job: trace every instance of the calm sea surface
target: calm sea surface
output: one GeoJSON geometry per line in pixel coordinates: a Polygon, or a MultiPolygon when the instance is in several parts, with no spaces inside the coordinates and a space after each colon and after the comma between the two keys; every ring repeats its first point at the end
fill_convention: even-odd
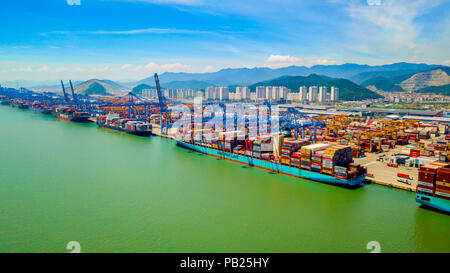
{"type": "Polygon", "coordinates": [[[450,216],[422,208],[415,202],[413,193],[372,185],[353,190],[299,179],[206,156],[177,147],[172,140],[157,137],[143,138],[99,128],[94,124],[83,124],[61,121],[53,117],[0,105],[0,252],[68,252],[66,246],[69,241],[79,241],[82,252],[368,252],[366,246],[369,241],[379,241],[382,252],[450,252],[450,216]]]}

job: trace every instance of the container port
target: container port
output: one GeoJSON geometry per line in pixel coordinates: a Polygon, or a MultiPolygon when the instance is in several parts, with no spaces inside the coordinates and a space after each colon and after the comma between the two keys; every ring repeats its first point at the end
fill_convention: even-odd
{"type": "MultiPolygon", "coordinates": [[[[270,105],[260,109],[258,105],[254,116],[237,113],[231,126],[227,124],[218,125],[210,122],[214,117],[225,120],[229,118],[225,110],[219,114],[206,105],[200,107],[187,103],[180,104],[194,113],[190,119],[183,120],[169,110],[181,105],[168,101],[161,93],[157,74],[155,80],[158,90],[158,100],[150,100],[131,93],[120,97],[96,96],[95,99],[75,95],[71,82],[72,97],[65,92],[64,85],[61,81],[63,96],[33,93],[14,92],[1,94],[0,103],[23,109],[29,109],[46,114],[52,114],[61,119],[80,122],[94,122],[100,127],[141,136],[157,135],[163,137],[174,138],[178,146],[198,152],[279,173],[320,182],[345,186],[356,187],[372,183],[415,192],[417,202],[448,212],[449,191],[448,186],[448,173],[450,157],[450,134],[449,125],[438,121],[423,121],[415,119],[392,120],[384,117],[377,118],[345,115],[346,114],[320,115],[309,115],[302,113],[300,107],[279,108],[279,124],[272,124],[270,105]],[[183,121],[181,129],[172,126],[178,121],[183,121]],[[263,125],[259,120],[264,115],[268,121],[263,125]],[[272,127],[280,130],[276,133],[271,133],[272,127]],[[198,112],[203,119],[198,123],[198,112]]],[[[234,104],[218,105],[224,109],[234,104]]]]}
{"type": "MultiPolygon", "coordinates": [[[[130,253],[123,256],[143,258],[147,267],[177,272],[286,272],[304,269],[306,260],[316,267],[326,261],[332,269],[357,267],[342,262],[343,255],[365,254],[358,257],[369,260],[390,256],[370,253],[450,254],[450,77],[449,0],[318,0],[247,0],[243,1],[195,0],[62,0],[58,1],[4,1],[0,14],[5,27],[1,28],[0,71],[0,253],[75,253],[84,253],[130,253]]],[[[444,265],[437,254],[422,260],[444,265]]],[[[386,270],[386,263],[368,261],[363,264],[376,264],[386,270]]],[[[48,255],[36,255],[41,263],[48,255]]]]}

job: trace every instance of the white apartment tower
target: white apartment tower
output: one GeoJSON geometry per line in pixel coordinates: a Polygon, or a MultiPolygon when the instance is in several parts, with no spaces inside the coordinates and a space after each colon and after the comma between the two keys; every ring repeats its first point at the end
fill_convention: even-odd
{"type": "Polygon", "coordinates": [[[308,99],[307,87],[303,86],[302,85],[299,89],[299,96],[298,100],[302,102],[303,102],[303,101],[308,99]]]}
{"type": "Polygon", "coordinates": [[[216,88],[214,87],[207,87],[205,91],[205,99],[216,99],[216,88]]]}
{"type": "Polygon", "coordinates": [[[217,86],[216,91],[218,90],[218,99],[223,100],[228,100],[229,98],[229,92],[228,87],[218,87],[217,86]]]}
{"type": "Polygon", "coordinates": [[[318,101],[322,103],[326,102],[327,100],[327,87],[323,86],[319,87],[318,101]]]}
{"type": "Polygon", "coordinates": [[[288,98],[289,90],[287,87],[281,86],[280,89],[279,97],[283,99],[287,99],[288,98]]]}
{"type": "Polygon", "coordinates": [[[330,98],[332,102],[335,102],[339,100],[339,88],[338,88],[334,86],[332,86],[331,89],[331,96],[330,98]]]}
{"type": "Polygon", "coordinates": [[[311,86],[309,87],[308,100],[311,102],[315,102],[317,99],[317,94],[318,90],[317,86],[311,86]]]}
{"type": "Polygon", "coordinates": [[[258,86],[257,88],[256,86],[256,99],[265,99],[266,97],[266,87],[262,86],[258,86]]]}
{"type": "Polygon", "coordinates": [[[250,89],[247,87],[236,87],[236,94],[239,94],[240,98],[246,100],[250,99],[250,89]]]}
{"type": "Polygon", "coordinates": [[[273,93],[273,88],[270,86],[266,86],[265,89],[266,95],[265,99],[269,100],[272,99],[273,96],[272,91],[273,93]]]}

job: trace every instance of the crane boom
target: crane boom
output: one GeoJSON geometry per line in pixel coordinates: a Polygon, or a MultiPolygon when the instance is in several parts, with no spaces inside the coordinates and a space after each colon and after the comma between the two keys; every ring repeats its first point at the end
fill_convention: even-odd
{"type": "Polygon", "coordinates": [[[74,90],[71,80],[69,80],[70,85],[72,94],[72,97],[74,101],[77,101],[76,96],[74,92],[74,90]]]}
{"type": "Polygon", "coordinates": [[[167,106],[165,102],[164,103],[164,98],[161,91],[158,74],[156,72],[154,76],[155,78],[155,80],[157,91],[161,116],[161,133],[163,134],[167,134],[168,126],[168,115],[167,106]],[[163,116],[164,118],[164,125],[163,122],[163,116]]]}
{"type": "Polygon", "coordinates": [[[68,102],[68,98],[66,92],[65,93],[65,88],[62,80],[61,79],[61,84],[64,97],[65,101],[68,102]]]}

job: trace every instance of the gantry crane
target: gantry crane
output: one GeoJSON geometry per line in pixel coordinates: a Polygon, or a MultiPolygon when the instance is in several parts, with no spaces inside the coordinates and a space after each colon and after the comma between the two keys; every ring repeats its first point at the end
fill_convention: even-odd
{"type": "Polygon", "coordinates": [[[169,123],[169,115],[167,106],[163,95],[161,91],[159,80],[157,73],[155,73],[154,78],[155,76],[155,81],[156,85],[160,111],[161,117],[161,134],[163,134],[167,135],[168,131],[169,123]]]}

